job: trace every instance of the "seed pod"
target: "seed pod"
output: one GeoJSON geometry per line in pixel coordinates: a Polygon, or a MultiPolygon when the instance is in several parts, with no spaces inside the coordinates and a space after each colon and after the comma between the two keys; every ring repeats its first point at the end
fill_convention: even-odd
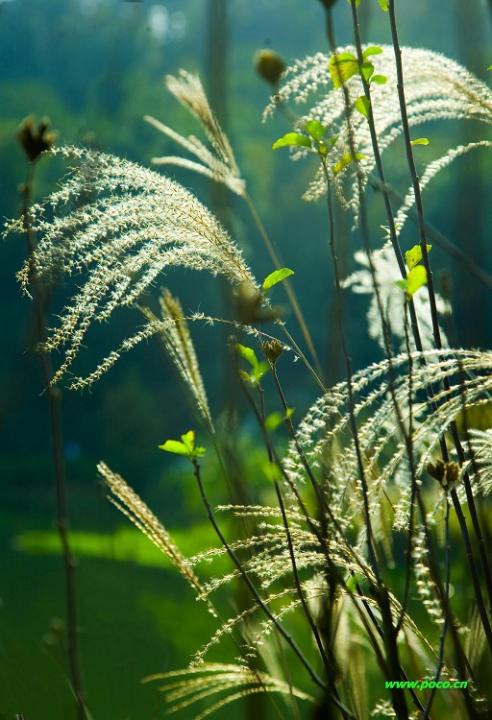
{"type": "Polygon", "coordinates": [[[271,365],[275,365],[277,361],[282,353],[284,349],[283,345],[277,339],[271,339],[273,340],[263,342],[262,347],[264,354],[266,358],[271,365]]]}
{"type": "Polygon", "coordinates": [[[444,477],[445,472],[445,468],[444,463],[440,460],[436,460],[435,463],[429,463],[426,468],[429,475],[435,479],[441,484],[444,477]]]}
{"type": "Polygon", "coordinates": [[[56,139],[56,133],[49,129],[50,122],[47,118],[43,118],[39,123],[37,129],[35,126],[34,116],[28,116],[21,124],[17,136],[18,140],[22,146],[28,158],[31,162],[35,162],[41,154],[52,147],[56,139]]]}
{"type": "Polygon", "coordinates": [[[279,54],[272,50],[268,49],[261,49],[256,53],[255,60],[255,66],[258,73],[264,80],[272,85],[276,85],[285,69],[286,66],[279,54]]]}

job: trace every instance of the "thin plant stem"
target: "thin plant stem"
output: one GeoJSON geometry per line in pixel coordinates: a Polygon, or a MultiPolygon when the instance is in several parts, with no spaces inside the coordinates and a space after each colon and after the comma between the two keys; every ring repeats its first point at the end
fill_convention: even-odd
{"type": "MultiPolygon", "coordinates": [[[[426,705],[422,720],[427,720],[429,715],[436,692],[436,685],[440,678],[444,662],[444,650],[449,621],[449,616],[447,612],[444,617],[439,643],[439,655],[434,680],[435,685],[432,689],[426,705]]],[[[444,590],[446,603],[449,603],[450,575],[450,544],[449,521],[449,503],[447,495],[445,493],[445,515],[444,519],[445,537],[445,546],[444,551],[445,561],[445,583],[444,590]]]]}
{"type": "MultiPolygon", "coordinates": [[[[61,400],[61,391],[52,385],[53,369],[49,353],[41,348],[39,356],[43,380],[49,408],[50,426],[55,485],[57,528],[62,551],[64,570],[67,634],[67,650],[71,684],[77,706],[78,720],[89,720],[90,716],[87,706],[80,657],[78,634],[78,609],[76,579],[76,561],[71,549],[69,533],[69,513],[66,484],[66,477],[63,447],[63,438],[61,400]]],[[[46,334],[46,322],[44,304],[44,293],[34,267],[33,256],[36,246],[36,240],[30,219],[30,209],[32,198],[35,163],[29,163],[25,183],[22,190],[23,202],[22,212],[27,242],[27,250],[30,263],[32,290],[37,339],[40,344],[44,341],[46,334]]]]}

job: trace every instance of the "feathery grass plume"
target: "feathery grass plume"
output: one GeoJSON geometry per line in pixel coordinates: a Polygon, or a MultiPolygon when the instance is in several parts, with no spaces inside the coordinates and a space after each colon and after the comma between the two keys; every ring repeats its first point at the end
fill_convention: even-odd
{"type": "Polygon", "coordinates": [[[193,720],[200,720],[232,702],[257,693],[279,693],[284,695],[293,696],[304,701],[315,702],[313,697],[282,680],[267,673],[253,670],[244,665],[230,664],[208,663],[199,668],[187,669],[152,675],[146,678],[144,682],[159,681],[165,681],[160,690],[164,693],[166,702],[170,705],[168,712],[173,713],[186,708],[203,699],[216,695],[223,695],[218,700],[201,712],[193,716],[193,720]]]}
{"type": "Polygon", "coordinates": [[[141,308],[151,326],[155,325],[160,333],[165,349],[195,401],[199,413],[209,426],[213,429],[213,423],[206,393],[197,358],[195,349],[182,308],[181,303],[168,290],[164,290],[160,298],[160,303],[162,323],[148,308],[141,308]]]}
{"type": "MultiPolygon", "coordinates": [[[[75,162],[60,189],[31,209],[32,228],[41,238],[30,262],[26,262],[17,275],[23,289],[28,294],[31,266],[40,281],[53,273],[78,276],[81,280],[61,315],[60,323],[48,336],[44,347],[50,351],[64,349],[64,359],[52,381],[57,382],[71,367],[91,326],[108,320],[117,308],[135,306],[140,298],[166,269],[179,266],[194,270],[205,270],[214,275],[221,274],[235,287],[243,284],[256,287],[256,283],[239,250],[214,216],[189,192],[176,182],[139,165],[114,156],[75,147],[62,147],[51,152],[75,162]]],[[[154,331],[146,329],[124,342],[131,347],[154,331]]],[[[6,232],[22,231],[22,219],[8,223],[6,232]]],[[[95,379],[107,369],[103,362],[95,379]]],[[[114,363],[116,357],[109,355],[107,367],[114,363]]]]}
{"type": "MultiPolygon", "coordinates": [[[[465,145],[460,145],[455,148],[451,149],[441,157],[428,164],[420,175],[419,182],[421,190],[424,190],[435,176],[442,170],[449,166],[453,161],[466,154],[472,151],[485,148],[492,148],[492,141],[485,141],[472,142],[465,145]]],[[[407,192],[402,204],[395,217],[395,227],[397,236],[399,236],[408,217],[409,212],[413,207],[415,203],[415,197],[412,185],[407,192]]]]}
{"type": "MultiPolygon", "coordinates": [[[[299,121],[300,126],[308,119],[319,120],[335,140],[328,165],[341,201],[357,215],[359,199],[355,172],[360,172],[366,183],[368,174],[374,170],[375,164],[369,126],[365,116],[357,111],[351,114],[350,124],[353,132],[355,150],[363,156],[358,162],[343,162],[343,158],[350,157],[349,130],[346,116],[343,89],[332,87],[328,65],[330,57],[322,52],[296,62],[286,70],[284,83],[265,109],[264,118],[271,116],[280,102],[310,103],[310,107],[299,121]],[[347,197],[344,187],[345,179],[352,181],[351,197],[347,197]]],[[[405,90],[409,124],[414,127],[431,120],[450,119],[473,119],[492,125],[492,93],[488,86],[456,62],[438,53],[418,48],[402,47],[402,60],[405,77],[405,90]]],[[[372,110],[381,153],[388,148],[403,132],[397,88],[397,78],[393,46],[381,45],[382,53],[370,57],[377,75],[386,77],[386,83],[371,83],[372,110]]],[[[351,106],[364,93],[360,74],[356,73],[345,82],[351,106]]],[[[323,196],[327,189],[321,169],[305,194],[305,199],[313,200],[323,196]]],[[[353,46],[337,48],[337,55],[356,52],[353,46]]],[[[305,150],[297,148],[292,157],[299,158],[306,154],[305,150]]]]}
{"type": "MultiPolygon", "coordinates": [[[[259,520],[257,524],[258,534],[238,540],[230,545],[235,552],[254,551],[241,561],[249,575],[256,578],[260,587],[266,591],[264,601],[271,609],[277,621],[302,609],[302,605],[292,574],[292,564],[285,540],[285,527],[277,508],[250,506],[224,506],[219,509],[230,511],[241,517],[253,517],[259,520]]],[[[328,594],[327,588],[322,576],[326,568],[326,551],[334,564],[348,580],[347,573],[356,574],[371,586],[376,580],[371,569],[351,540],[341,534],[326,540],[322,548],[317,536],[306,526],[306,518],[298,514],[295,509],[286,511],[289,519],[289,528],[297,570],[306,578],[301,582],[305,598],[313,608],[313,614],[317,615],[317,608],[322,608],[328,594]]],[[[272,621],[261,617],[261,607],[255,602],[250,607],[231,617],[217,629],[210,639],[195,654],[190,667],[200,666],[210,651],[236,628],[241,627],[249,619],[257,618],[260,623],[260,632],[250,638],[251,648],[261,655],[266,640],[274,630],[272,621]]],[[[217,575],[205,585],[203,599],[209,598],[212,593],[239,579],[240,573],[236,571],[230,573],[217,575]]],[[[407,631],[419,646],[422,654],[432,652],[432,646],[419,630],[409,615],[405,611],[403,623],[407,631]]],[[[210,562],[225,555],[225,548],[213,548],[188,559],[192,566],[202,562],[210,562]]],[[[390,594],[391,607],[395,621],[403,611],[396,597],[390,594]]],[[[379,610],[373,598],[367,597],[365,601],[377,615],[379,610]]],[[[309,522],[320,530],[320,525],[313,517],[309,522]]]]}
{"type": "Polygon", "coordinates": [[[199,598],[203,593],[203,588],[188,561],[182,554],[163,525],[136,493],[125,481],[121,476],[115,473],[103,462],[99,462],[97,469],[109,492],[109,500],[168,558],[192,587],[199,598]]]}
{"type": "MultiPolygon", "coordinates": [[[[383,248],[373,253],[372,258],[379,294],[386,321],[398,343],[400,351],[405,350],[405,295],[396,283],[401,276],[394,250],[390,244],[386,244],[383,248]]],[[[367,316],[369,336],[378,342],[379,346],[385,351],[385,342],[383,322],[379,309],[372,276],[370,270],[367,254],[360,250],[355,252],[354,259],[361,267],[342,281],[342,287],[349,288],[356,294],[367,294],[371,296],[367,316]]],[[[430,349],[434,346],[432,319],[428,294],[421,292],[412,296],[419,326],[422,345],[425,350],[430,349]]],[[[442,315],[451,313],[451,305],[436,293],[436,305],[438,313],[442,315]]],[[[448,344],[445,334],[441,327],[441,336],[443,347],[448,344]]],[[[413,336],[409,341],[414,346],[413,336]]]]}
{"type": "Polygon", "coordinates": [[[210,146],[209,148],[193,135],[186,137],[151,116],[145,116],[145,120],[188,152],[197,158],[200,162],[177,156],[167,156],[151,158],[153,163],[162,165],[169,164],[183,167],[199,173],[227,186],[230,190],[240,196],[244,196],[245,188],[245,182],[242,178],[229,141],[211,108],[199,77],[181,69],[177,76],[167,75],[165,81],[167,88],[171,93],[201,124],[210,146]]]}
{"type": "Polygon", "coordinates": [[[479,476],[477,480],[479,484],[479,491],[484,495],[489,495],[492,491],[492,429],[482,430],[475,430],[470,430],[472,452],[479,468],[479,476]]]}
{"type": "MultiPolygon", "coordinates": [[[[411,409],[409,405],[407,375],[408,353],[395,356],[391,363],[387,360],[372,365],[353,375],[352,386],[355,418],[358,424],[360,449],[369,481],[369,502],[374,518],[381,510],[380,501],[391,494],[394,513],[394,524],[397,529],[406,529],[401,508],[407,506],[411,485],[411,479],[407,463],[406,447],[395,415],[393,399],[387,389],[392,377],[394,395],[407,430],[411,410],[413,421],[413,440],[416,476],[420,484],[423,473],[439,446],[439,440],[462,411],[462,398],[460,394],[460,363],[465,375],[462,389],[470,406],[487,397],[492,389],[492,352],[454,349],[450,350],[416,352],[411,354],[413,366],[413,396],[411,409]],[[434,392],[433,402],[424,393],[437,377],[449,379],[449,387],[434,392]]],[[[359,525],[362,499],[353,484],[357,474],[357,455],[350,432],[350,414],[347,409],[348,397],[347,382],[341,382],[314,403],[298,427],[297,439],[312,468],[322,468],[330,487],[331,506],[342,528],[359,525]],[[330,461],[327,467],[322,463],[326,447],[331,447],[330,461]]],[[[304,483],[304,467],[295,444],[291,443],[284,461],[284,467],[292,483],[304,483]]]]}

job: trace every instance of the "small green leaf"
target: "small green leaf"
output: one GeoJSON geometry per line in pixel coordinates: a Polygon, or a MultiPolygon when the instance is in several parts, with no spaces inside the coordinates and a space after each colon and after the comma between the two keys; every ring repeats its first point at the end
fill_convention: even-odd
{"type": "Polygon", "coordinates": [[[370,46],[364,50],[363,54],[363,58],[365,59],[370,56],[373,55],[378,55],[382,53],[383,49],[379,46],[370,46]]]}
{"type": "Polygon", "coordinates": [[[336,89],[342,87],[350,77],[359,73],[359,65],[356,57],[353,53],[347,52],[341,52],[331,56],[328,67],[333,85],[336,89]]]}
{"type": "Polygon", "coordinates": [[[206,448],[202,447],[197,447],[195,444],[195,432],[191,430],[181,436],[181,441],[173,440],[167,440],[158,447],[164,451],[192,458],[203,457],[206,452],[206,448]]]}
{"type": "Polygon", "coordinates": [[[365,61],[360,67],[360,73],[367,83],[369,83],[374,72],[374,67],[373,63],[369,61],[365,61]]]}
{"type": "Polygon", "coordinates": [[[260,361],[255,367],[250,374],[250,379],[253,384],[258,384],[265,374],[269,371],[270,367],[266,362],[260,361]]]}
{"type": "Polygon", "coordinates": [[[313,119],[307,121],[304,126],[307,133],[314,139],[319,142],[323,137],[325,132],[325,128],[319,120],[313,119]]]}
{"type": "Polygon", "coordinates": [[[381,85],[386,84],[388,80],[387,76],[381,74],[377,74],[372,76],[371,82],[374,83],[381,85]]]}
{"type": "Polygon", "coordinates": [[[263,376],[269,371],[269,365],[263,361],[258,361],[257,357],[253,349],[240,344],[236,344],[236,351],[248,362],[251,367],[251,372],[249,373],[239,368],[239,375],[243,381],[254,386],[258,385],[263,376]]]}
{"type": "MultiPolygon", "coordinates": [[[[422,259],[422,251],[420,245],[416,244],[411,249],[405,252],[405,257],[407,265],[410,270],[414,268],[422,259]]],[[[427,252],[430,252],[433,246],[427,243],[427,252]]]]}
{"type": "Polygon", "coordinates": [[[332,135],[329,139],[320,141],[318,147],[318,152],[325,157],[328,155],[329,151],[333,148],[337,141],[338,137],[337,135],[332,135]]]}
{"type": "Polygon", "coordinates": [[[487,67],[488,72],[489,71],[492,71],[492,65],[491,65],[487,67]]]}
{"type": "Polygon", "coordinates": [[[388,12],[389,10],[389,0],[377,0],[379,5],[384,12],[388,12]]]}
{"type": "Polygon", "coordinates": [[[245,382],[249,384],[253,384],[253,381],[249,374],[244,370],[243,369],[239,369],[239,375],[241,379],[245,382]]]}
{"type": "Polygon", "coordinates": [[[267,276],[264,280],[262,286],[263,290],[268,290],[275,285],[281,282],[290,276],[294,275],[294,271],[289,268],[281,268],[274,271],[267,276]]]}
{"type": "Polygon", "coordinates": [[[368,98],[364,96],[360,96],[354,103],[354,108],[361,114],[368,119],[369,115],[370,102],[368,98]]]}
{"type": "Polygon", "coordinates": [[[410,271],[407,277],[407,295],[413,296],[417,290],[427,283],[427,272],[425,267],[421,265],[417,265],[410,271]]]}
{"type": "Polygon", "coordinates": [[[195,445],[195,431],[191,430],[181,436],[181,440],[184,446],[186,447],[190,454],[193,452],[195,445]]]}
{"type": "Polygon", "coordinates": [[[312,144],[311,140],[307,136],[300,133],[294,132],[288,132],[278,139],[273,143],[272,148],[274,150],[285,147],[300,146],[307,147],[311,148],[312,144]]]}
{"type": "Polygon", "coordinates": [[[421,287],[427,283],[427,273],[426,268],[422,265],[416,265],[411,269],[406,278],[398,281],[395,284],[404,290],[409,297],[412,297],[421,287]]]}
{"type": "Polygon", "coordinates": [[[268,432],[272,432],[280,426],[284,420],[284,417],[278,412],[273,412],[266,418],[265,423],[265,427],[268,432]]]}
{"type": "Polygon", "coordinates": [[[332,169],[335,176],[341,172],[354,161],[358,161],[366,157],[361,153],[356,153],[354,157],[348,151],[333,165],[332,169]]]}
{"type": "Polygon", "coordinates": [[[420,137],[410,141],[412,146],[422,145],[427,146],[430,142],[428,138],[424,137],[420,137]]]}
{"type": "Polygon", "coordinates": [[[163,451],[184,456],[189,456],[189,452],[188,449],[182,442],[174,440],[166,440],[164,443],[158,446],[163,451]]]}
{"type": "Polygon", "coordinates": [[[237,342],[236,347],[237,352],[250,364],[252,368],[256,367],[258,364],[258,360],[255,353],[253,349],[238,343],[237,342]]]}
{"type": "Polygon", "coordinates": [[[285,419],[290,419],[293,415],[295,411],[295,408],[287,408],[286,412],[285,413],[285,419]]]}

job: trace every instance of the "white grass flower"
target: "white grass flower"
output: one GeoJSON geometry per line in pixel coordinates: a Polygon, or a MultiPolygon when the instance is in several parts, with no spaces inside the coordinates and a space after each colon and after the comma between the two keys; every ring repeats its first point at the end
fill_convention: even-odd
{"type": "MultiPolygon", "coordinates": [[[[328,69],[329,55],[318,53],[293,63],[284,73],[284,82],[265,110],[264,117],[270,117],[280,103],[293,102],[297,105],[309,104],[309,108],[303,111],[299,124],[308,119],[317,119],[328,128],[327,135],[338,137],[329,157],[329,168],[340,198],[345,206],[351,208],[357,217],[359,199],[355,171],[361,172],[365,182],[375,167],[375,163],[369,126],[366,118],[358,112],[351,113],[350,123],[353,133],[355,149],[364,156],[359,162],[349,164],[339,173],[333,174],[334,165],[350,150],[348,128],[343,91],[332,86],[328,69]],[[348,197],[343,186],[346,178],[352,188],[348,197]]],[[[402,47],[402,55],[408,120],[411,128],[432,120],[451,119],[471,119],[492,125],[492,93],[488,86],[456,62],[440,54],[426,49],[402,47]]],[[[380,150],[385,151],[403,132],[397,88],[397,78],[393,46],[381,45],[382,53],[371,57],[376,74],[386,76],[387,82],[383,84],[371,83],[372,109],[380,150]]],[[[314,200],[324,195],[326,188],[323,172],[319,171],[305,194],[305,199],[314,200]]],[[[362,79],[356,74],[345,82],[351,105],[363,94],[362,79]]],[[[336,54],[357,52],[353,46],[339,47],[336,54]]],[[[293,157],[302,157],[305,153],[298,149],[293,157]]]]}
{"type": "Polygon", "coordinates": [[[240,196],[245,196],[245,182],[242,178],[230,143],[211,108],[199,76],[180,69],[178,76],[167,75],[165,80],[167,88],[186,109],[200,122],[209,143],[209,147],[193,135],[186,137],[151,116],[145,116],[145,120],[184,149],[199,161],[177,156],[152,157],[152,163],[163,165],[174,165],[183,167],[199,173],[227,186],[230,190],[240,196]]]}
{"type": "Polygon", "coordinates": [[[180,302],[166,289],[162,294],[160,299],[161,315],[161,322],[149,309],[142,309],[151,326],[154,325],[161,336],[165,349],[194,400],[199,413],[207,423],[209,427],[213,429],[213,424],[207,397],[194,346],[180,302]]]}
{"type": "MultiPolygon", "coordinates": [[[[114,156],[75,147],[63,147],[52,152],[75,162],[60,189],[30,209],[31,226],[40,238],[31,262],[27,260],[18,274],[22,288],[27,293],[32,270],[40,280],[55,273],[78,277],[79,284],[62,312],[59,325],[50,332],[45,344],[47,351],[64,349],[64,359],[52,381],[57,382],[71,367],[91,326],[108,320],[117,308],[135,306],[143,295],[168,268],[181,267],[222,275],[234,286],[256,286],[255,280],[240,251],[214,216],[188,191],[176,182],[139,165],[114,156]]],[[[134,337],[124,341],[122,349],[128,349],[150,333],[145,328],[134,337]]],[[[23,230],[23,218],[7,224],[7,232],[23,230]]],[[[119,350],[106,358],[108,368],[116,361],[119,350]]],[[[105,370],[103,362],[95,379],[105,370]]]]}
{"type": "MultiPolygon", "coordinates": [[[[404,321],[405,315],[405,295],[396,283],[401,277],[397,260],[391,245],[386,244],[383,248],[373,253],[372,258],[382,306],[386,320],[398,343],[400,351],[404,351],[406,346],[404,321]]],[[[361,267],[355,271],[342,282],[342,286],[351,289],[354,293],[371,295],[367,317],[369,334],[385,351],[385,344],[382,320],[366,253],[358,250],[353,257],[361,267]]],[[[413,297],[423,348],[427,350],[434,346],[431,312],[428,293],[418,292],[413,297]]],[[[451,313],[451,305],[436,293],[436,305],[439,315],[445,315],[451,313]]],[[[444,347],[448,344],[445,334],[441,327],[441,339],[444,347]]],[[[415,346],[410,327],[409,330],[409,340],[411,347],[415,346]]]]}

